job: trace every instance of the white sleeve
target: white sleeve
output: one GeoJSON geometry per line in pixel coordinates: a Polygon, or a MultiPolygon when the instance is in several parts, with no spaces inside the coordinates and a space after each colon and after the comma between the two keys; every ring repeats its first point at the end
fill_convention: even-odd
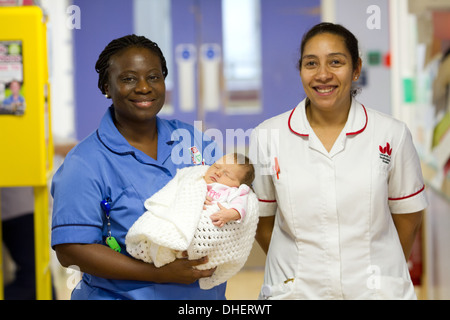
{"type": "Polygon", "coordinates": [[[268,139],[260,139],[258,130],[257,128],[252,131],[250,142],[250,146],[249,157],[255,169],[255,178],[252,185],[259,201],[259,215],[262,217],[266,217],[275,215],[277,208],[276,193],[272,178],[270,155],[270,143],[264,140],[268,139]]]}
{"type": "Polygon", "coordinates": [[[398,149],[393,160],[393,167],[389,175],[388,194],[389,198],[388,201],[391,213],[412,213],[420,211],[426,208],[428,204],[425,192],[425,187],[420,164],[420,161],[413,143],[411,134],[408,128],[404,125],[402,136],[398,149]]]}

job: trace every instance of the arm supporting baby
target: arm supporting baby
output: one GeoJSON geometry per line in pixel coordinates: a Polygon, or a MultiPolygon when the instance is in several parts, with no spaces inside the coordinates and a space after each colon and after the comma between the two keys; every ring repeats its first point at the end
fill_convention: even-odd
{"type": "Polygon", "coordinates": [[[176,260],[160,268],[156,268],[153,264],[146,263],[142,261],[134,259],[110,249],[110,248],[100,244],[62,244],[55,246],[55,249],[58,259],[64,267],[75,265],[83,272],[99,277],[120,280],[126,280],[149,281],[159,283],[174,283],[189,284],[205,277],[209,277],[214,273],[215,269],[203,270],[194,269],[193,267],[209,262],[207,257],[196,260],[188,260],[187,257],[176,260]]]}

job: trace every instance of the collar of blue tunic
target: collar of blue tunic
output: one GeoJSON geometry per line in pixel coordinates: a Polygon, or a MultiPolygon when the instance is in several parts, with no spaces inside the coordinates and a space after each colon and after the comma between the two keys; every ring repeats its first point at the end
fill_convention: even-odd
{"type": "Polygon", "coordinates": [[[147,164],[162,165],[164,164],[171,154],[172,147],[176,144],[172,137],[172,130],[166,121],[156,116],[158,136],[158,148],[157,161],[129,144],[128,142],[118,130],[115,125],[113,120],[114,114],[114,107],[112,104],[103,117],[97,132],[97,136],[104,146],[112,152],[122,155],[133,155],[139,162],[147,164]]]}

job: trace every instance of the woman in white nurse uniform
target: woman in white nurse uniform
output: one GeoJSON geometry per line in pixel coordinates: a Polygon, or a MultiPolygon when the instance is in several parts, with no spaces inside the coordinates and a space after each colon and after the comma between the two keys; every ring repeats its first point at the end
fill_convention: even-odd
{"type": "Polygon", "coordinates": [[[355,100],[352,84],[360,75],[362,62],[359,57],[358,42],[351,32],[339,25],[323,23],[312,28],[303,38],[299,65],[300,75],[307,98],[294,109],[261,123],[252,133],[251,152],[257,175],[253,186],[260,200],[260,220],[256,238],[267,254],[264,283],[260,295],[262,299],[416,299],[406,263],[427,202],[419,160],[408,128],[401,122],[364,106],[355,100]]]}

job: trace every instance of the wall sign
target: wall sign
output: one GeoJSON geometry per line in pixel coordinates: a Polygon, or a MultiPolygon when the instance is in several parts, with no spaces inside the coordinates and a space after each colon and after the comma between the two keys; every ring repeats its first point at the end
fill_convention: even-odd
{"type": "Polygon", "coordinates": [[[23,47],[21,41],[17,40],[18,41],[0,41],[0,114],[3,115],[7,114],[10,115],[23,115],[25,111],[24,83],[23,82],[23,60],[22,51],[23,47]]]}

